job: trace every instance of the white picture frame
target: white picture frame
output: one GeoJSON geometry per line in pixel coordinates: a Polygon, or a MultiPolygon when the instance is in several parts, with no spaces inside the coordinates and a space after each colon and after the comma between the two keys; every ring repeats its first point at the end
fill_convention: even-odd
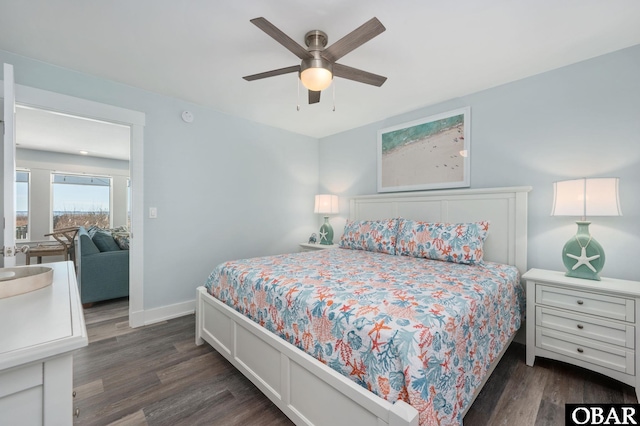
{"type": "Polygon", "coordinates": [[[470,107],[465,107],[379,130],[377,145],[377,192],[388,192],[470,187],[470,130],[471,124],[470,107]]]}

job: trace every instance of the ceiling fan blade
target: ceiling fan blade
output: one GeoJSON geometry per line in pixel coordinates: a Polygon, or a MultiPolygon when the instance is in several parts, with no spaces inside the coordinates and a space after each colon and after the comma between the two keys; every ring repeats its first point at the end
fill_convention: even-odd
{"type": "Polygon", "coordinates": [[[309,104],[311,104],[318,103],[320,100],[320,96],[321,92],[319,91],[313,91],[309,90],[308,92],[309,104]]]}
{"type": "Polygon", "coordinates": [[[251,81],[276,76],[289,73],[295,72],[299,72],[301,66],[297,65],[296,66],[292,66],[284,68],[269,71],[243,77],[244,80],[251,81]]]}
{"type": "Polygon", "coordinates": [[[382,76],[340,64],[334,63],[333,66],[333,72],[334,76],[335,76],[363,83],[373,85],[379,87],[385,82],[387,78],[382,76]]]}
{"type": "Polygon", "coordinates": [[[370,20],[328,47],[328,48],[321,52],[322,57],[331,62],[334,62],[353,50],[385,31],[386,29],[378,19],[374,17],[370,20]]]}
{"type": "Polygon", "coordinates": [[[249,20],[255,25],[298,57],[301,59],[313,58],[312,54],[276,27],[263,17],[260,17],[249,20]]]}

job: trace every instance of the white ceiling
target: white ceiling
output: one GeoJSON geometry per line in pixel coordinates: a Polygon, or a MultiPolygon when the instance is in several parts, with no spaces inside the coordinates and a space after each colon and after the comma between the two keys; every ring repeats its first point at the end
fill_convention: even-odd
{"type": "Polygon", "coordinates": [[[226,113],[318,138],[374,122],[388,117],[543,72],[640,43],[640,1],[636,0],[350,0],[327,0],[315,2],[300,0],[188,0],[120,0],[108,1],[50,0],[0,0],[0,49],[213,108],[226,113]],[[299,64],[295,56],[248,21],[261,15],[302,45],[305,32],[316,29],[327,32],[330,45],[375,15],[388,30],[337,62],[389,77],[381,88],[335,78],[336,109],[333,113],[332,89],[323,92],[320,104],[306,105],[306,93],[300,92],[301,111],[297,111],[297,74],[289,74],[253,82],[243,81],[242,76],[299,64]]]}
{"type": "Polygon", "coordinates": [[[16,108],[16,143],[18,148],[58,152],[76,155],[83,155],[129,161],[130,150],[130,128],[126,126],[61,114],[38,109],[20,107],[16,108]]]}

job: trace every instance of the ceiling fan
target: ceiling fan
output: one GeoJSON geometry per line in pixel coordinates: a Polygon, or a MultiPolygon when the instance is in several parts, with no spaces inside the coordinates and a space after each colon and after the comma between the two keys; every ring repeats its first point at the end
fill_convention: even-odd
{"type": "Polygon", "coordinates": [[[264,18],[260,17],[249,20],[255,25],[302,60],[301,64],[243,77],[247,82],[294,72],[297,72],[302,83],[308,90],[309,104],[318,103],[320,99],[320,93],[330,85],[334,76],[380,87],[386,81],[386,77],[336,63],[341,58],[358,47],[382,33],[386,29],[377,18],[373,18],[325,49],[328,41],[327,34],[319,30],[309,31],[305,36],[306,49],[292,39],[264,18]]]}

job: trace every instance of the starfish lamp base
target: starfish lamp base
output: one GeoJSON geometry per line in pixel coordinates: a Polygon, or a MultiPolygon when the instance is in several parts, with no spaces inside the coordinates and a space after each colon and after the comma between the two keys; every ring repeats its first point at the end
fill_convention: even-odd
{"type": "Polygon", "coordinates": [[[590,222],[586,221],[577,221],[578,229],[578,233],[566,243],[563,249],[563,263],[567,269],[566,276],[600,281],[599,273],[603,268],[605,260],[605,255],[602,247],[591,235],[589,231],[590,222]]]}
{"type": "Polygon", "coordinates": [[[332,227],[329,222],[329,216],[324,216],[324,222],[320,229],[319,234],[320,238],[319,239],[319,243],[323,245],[333,245],[333,239],[334,233],[332,227]]]}

